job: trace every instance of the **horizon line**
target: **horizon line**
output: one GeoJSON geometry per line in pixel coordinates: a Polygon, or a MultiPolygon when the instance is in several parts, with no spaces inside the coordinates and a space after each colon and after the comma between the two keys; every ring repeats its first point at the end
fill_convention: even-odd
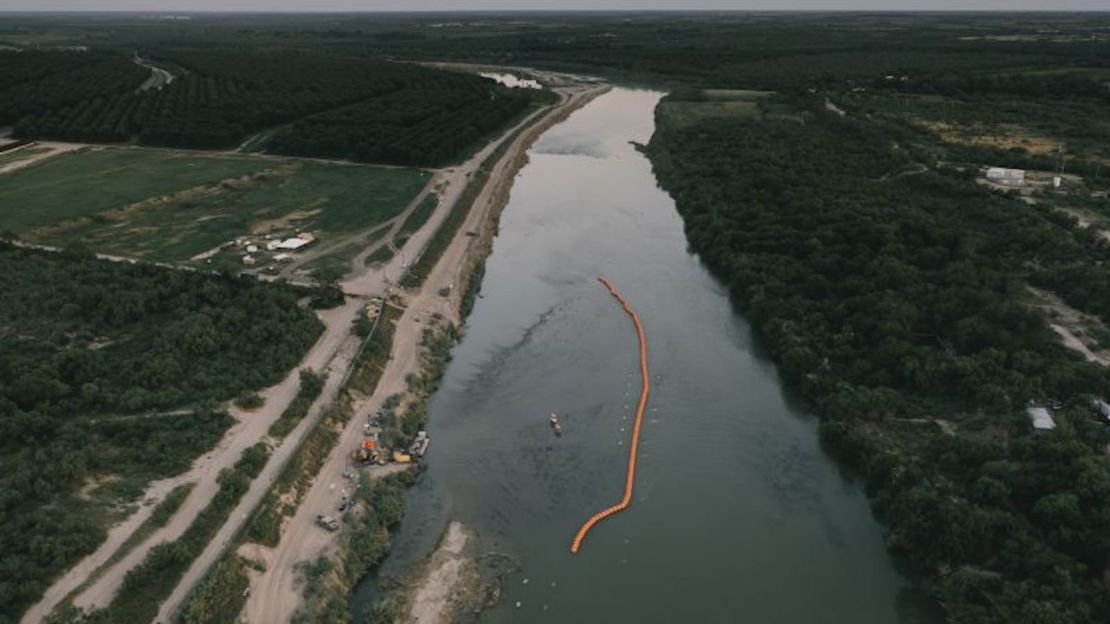
{"type": "Polygon", "coordinates": [[[472,14],[569,14],[582,13],[605,14],[649,13],[668,14],[691,14],[695,13],[712,14],[756,14],[807,13],[811,14],[846,13],[879,15],[888,14],[964,14],[978,13],[1035,14],[1110,14],[1110,9],[1052,9],[1029,8],[1018,9],[1000,8],[966,8],[927,9],[921,8],[894,9],[827,8],[735,9],[705,8],[677,9],[645,8],[605,9],[586,8],[564,9],[390,9],[362,10],[338,9],[294,10],[226,9],[187,9],[183,10],[163,9],[7,9],[0,7],[0,14],[49,15],[89,15],[108,14],[155,15],[362,15],[389,14],[442,14],[449,15],[472,14]]]}

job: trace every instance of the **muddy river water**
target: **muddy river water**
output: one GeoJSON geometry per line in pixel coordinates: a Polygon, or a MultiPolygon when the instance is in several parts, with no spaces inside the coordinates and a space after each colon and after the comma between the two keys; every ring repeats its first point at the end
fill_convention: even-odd
{"type": "MultiPolygon", "coordinates": [[[[487,268],[480,297],[440,388],[429,404],[431,446],[425,479],[410,491],[408,512],[379,578],[397,577],[432,550],[449,520],[459,520],[480,535],[481,551],[508,554],[520,570],[507,577],[501,605],[480,617],[487,622],[746,622],[767,624],[922,622],[920,593],[896,570],[859,482],[845,474],[819,447],[816,418],[788,394],[722,287],[687,249],[681,220],[670,197],[657,187],[649,162],[633,145],[650,140],[659,93],[615,88],[549,131],[530,150],[530,161],[517,178],[487,268]],[[589,534],[578,556],[569,553],[571,539],[584,519],[621,499],[631,421],[639,389],[637,340],[630,320],[596,278],[606,275],[640,313],[647,334],[653,390],[642,433],[635,495],[630,509],[601,523],[589,534]],[[556,439],[546,419],[552,410],[560,415],[565,433],[556,439]]],[[[353,607],[359,612],[377,592],[372,578],[357,591],[353,607]]]]}

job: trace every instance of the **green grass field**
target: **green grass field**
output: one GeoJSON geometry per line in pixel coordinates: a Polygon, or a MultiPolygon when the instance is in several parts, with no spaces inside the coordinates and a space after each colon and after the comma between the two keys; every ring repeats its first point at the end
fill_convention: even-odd
{"type": "Polygon", "coordinates": [[[664,103],[660,110],[662,115],[666,117],[668,122],[680,127],[686,126],[710,119],[723,118],[756,118],[761,113],[755,101],[737,100],[716,100],[697,102],[691,102],[681,101],[664,103]]]}
{"type": "Polygon", "coordinates": [[[388,232],[390,226],[382,226],[365,236],[355,237],[350,243],[346,244],[329,254],[325,255],[305,264],[302,268],[309,271],[314,278],[319,279],[329,277],[340,278],[350,273],[352,269],[352,261],[362,252],[375,243],[383,239],[388,232]]]}
{"type": "Polygon", "coordinates": [[[270,165],[264,161],[242,157],[186,155],[155,150],[103,149],[64,154],[7,174],[0,175],[0,228],[21,233],[65,220],[87,217],[146,199],[258,171],[270,165]]]}
{"type": "Polygon", "coordinates": [[[246,233],[295,228],[312,232],[323,238],[360,230],[398,215],[424,185],[428,174],[417,170],[208,154],[187,154],[150,150],[107,149],[62,156],[0,177],[0,230],[11,230],[34,242],[65,247],[81,241],[97,252],[163,261],[184,261],[246,233]],[[164,198],[156,202],[143,202],[156,196],[164,198]]]}

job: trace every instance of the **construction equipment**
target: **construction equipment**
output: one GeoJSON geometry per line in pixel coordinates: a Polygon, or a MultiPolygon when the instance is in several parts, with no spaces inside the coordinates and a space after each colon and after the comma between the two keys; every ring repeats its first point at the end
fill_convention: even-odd
{"type": "Polygon", "coordinates": [[[337,531],[340,527],[338,520],[330,516],[322,514],[318,514],[316,520],[317,525],[331,532],[337,531]]]}
{"type": "Polygon", "coordinates": [[[422,458],[425,454],[430,443],[430,439],[425,431],[419,431],[409,449],[409,454],[419,458],[422,458]]]}
{"type": "Polygon", "coordinates": [[[366,438],[361,442],[359,446],[355,451],[353,455],[356,460],[363,463],[380,463],[381,457],[381,453],[378,447],[377,440],[372,438],[366,438]]]}

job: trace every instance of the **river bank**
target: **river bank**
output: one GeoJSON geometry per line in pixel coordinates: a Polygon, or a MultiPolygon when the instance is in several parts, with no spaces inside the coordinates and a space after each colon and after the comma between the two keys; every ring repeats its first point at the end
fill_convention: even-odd
{"type": "Polygon", "coordinates": [[[464,597],[472,594],[479,585],[475,556],[475,535],[457,522],[451,522],[438,548],[430,555],[418,582],[411,591],[411,598],[408,602],[407,615],[404,621],[416,624],[448,624],[457,620],[458,610],[469,601],[464,597]]]}
{"type": "MultiPolygon", "coordinates": [[[[512,174],[511,159],[527,148],[534,135],[519,130],[510,133],[505,143],[492,145],[475,156],[479,163],[503,148],[505,156],[497,160],[489,171],[488,180],[470,208],[463,223],[419,288],[395,293],[395,303],[403,310],[395,322],[397,330],[377,386],[372,395],[360,398],[351,405],[352,415],[339,432],[336,444],[320,468],[317,478],[309,485],[297,510],[283,525],[279,543],[267,556],[267,569],[252,579],[251,590],[244,612],[251,621],[285,621],[306,604],[298,587],[306,571],[301,562],[315,563],[323,556],[341,564],[344,557],[333,536],[315,527],[315,514],[336,504],[335,476],[343,474],[348,449],[353,447],[363,435],[362,422],[390,401],[398,411],[421,410],[426,389],[438,374],[435,364],[427,361],[431,341],[427,337],[452,333],[458,321],[459,288],[452,288],[459,280],[465,263],[479,247],[468,233],[479,231],[490,210],[493,187],[512,174]],[[415,387],[413,379],[426,379],[415,387]]],[[[406,242],[406,250],[422,248],[436,227],[442,224],[455,199],[466,196],[461,183],[452,185],[451,195],[443,199],[442,212],[406,242]]],[[[564,88],[565,98],[550,110],[538,112],[535,118],[522,122],[523,129],[561,113],[565,106],[578,106],[592,97],[590,88],[564,88]]],[[[342,596],[347,585],[365,573],[362,564],[357,563],[328,585],[328,596],[342,596]]],[[[360,276],[343,285],[348,292],[362,292],[367,288],[366,277],[360,276]]],[[[403,258],[399,257],[380,271],[380,275],[398,275],[403,258]]],[[[460,172],[451,171],[448,177],[466,180],[460,172]]]]}
{"type": "MultiPolygon", "coordinates": [[[[608,83],[570,89],[562,105],[534,124],[520,130],[507,145],[505,155],[498,161],[499,171],[487,179],[475,199],[465,226],[459,230],[476,233],[466,247],[452,294],[453,310],[460,324],[464,323],[480,287],[486,260],[492,251],[502,211],[508,203],[514,180],[529,161],[528,151],[542,135],[612,88],[608,83]]],[[[483,581],[476,569],[477,563],[476,535],[460,523],[454,522],[445,529],[440,545],[428,558],[410,580],[402,584],[402,589],[370,608],[386,614],[395,609],[406,612],[409,618],[404,621],[443,622],[454,621],[452,615],[462,608],[476,613],[491,606],[487,593],[495,603],[501,587],[483,581]]],[[[427,396],[417,399],[422,405],[427,396]]],[[[471,183],[482,181],[476,178],[471,183]]]]}

